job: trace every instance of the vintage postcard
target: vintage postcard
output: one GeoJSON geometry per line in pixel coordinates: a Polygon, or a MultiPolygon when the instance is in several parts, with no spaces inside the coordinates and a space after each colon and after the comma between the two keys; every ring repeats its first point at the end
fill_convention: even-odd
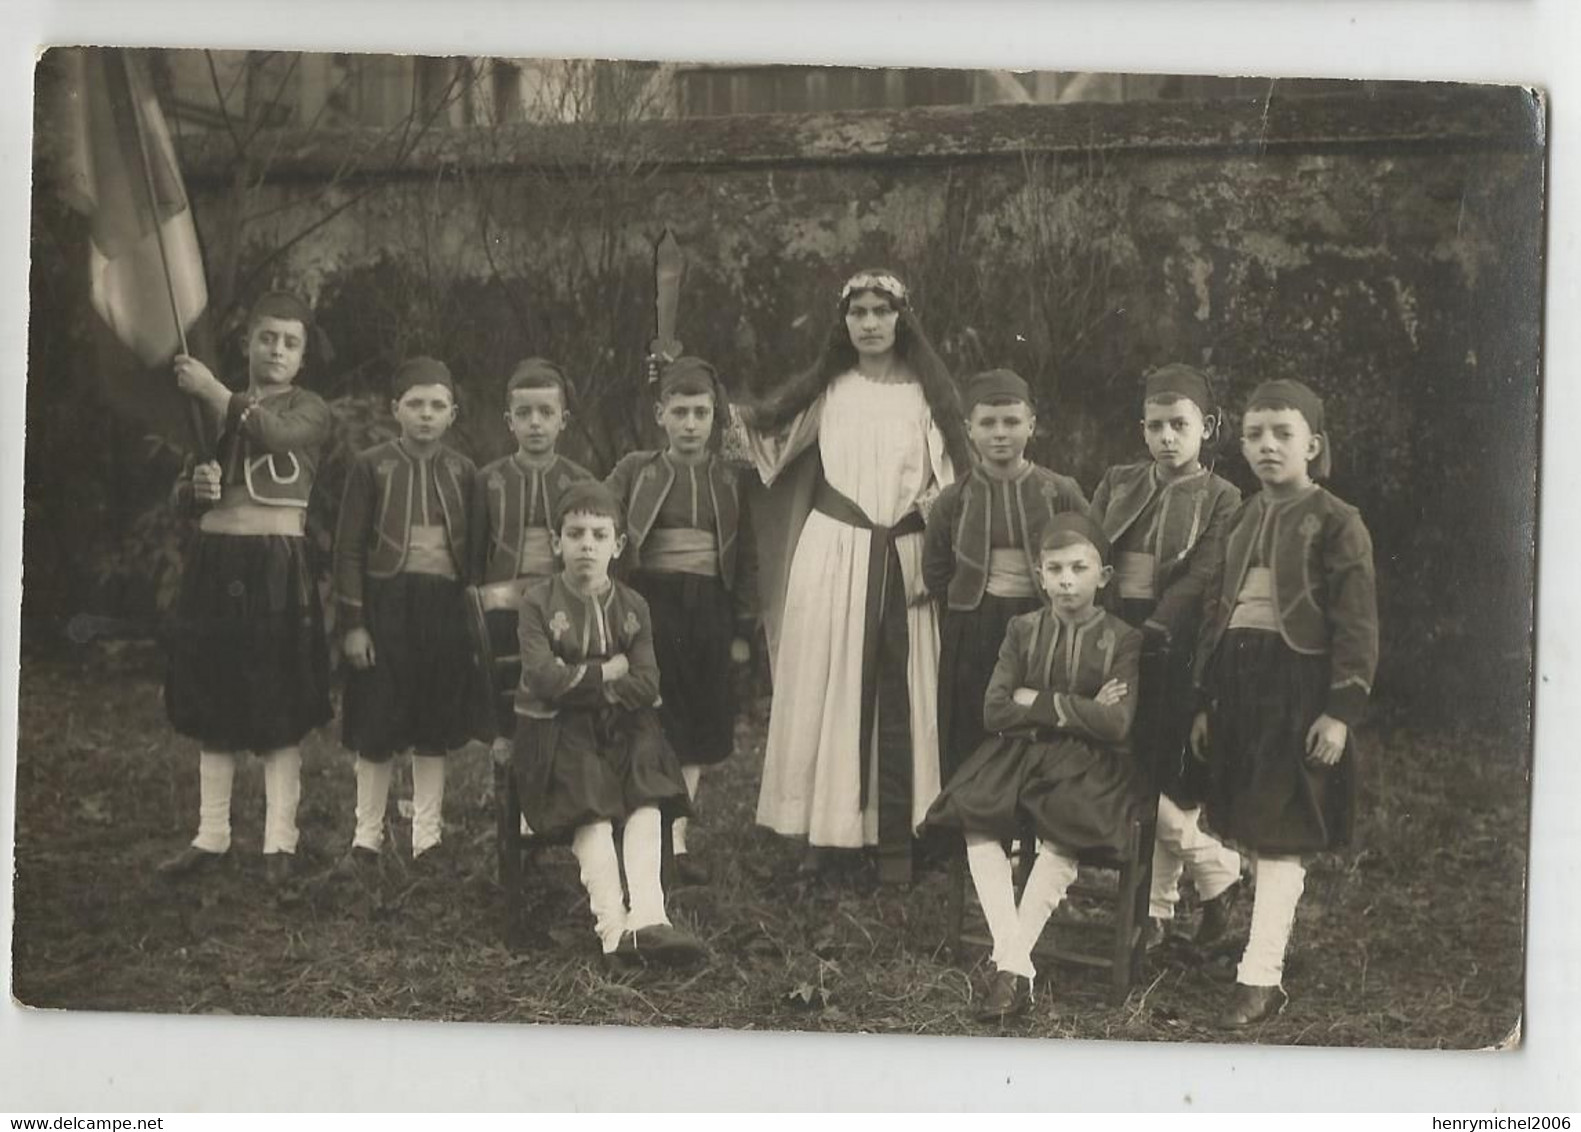
{"type": "Polygon", "coordinates": [[[68,1010],[1467,1050],[1520,1046],[1524,996],[1547,138],[1544,94],[1515,85],[63,46],[37,64],[12,993],[24,1005],[68,1010]]]}

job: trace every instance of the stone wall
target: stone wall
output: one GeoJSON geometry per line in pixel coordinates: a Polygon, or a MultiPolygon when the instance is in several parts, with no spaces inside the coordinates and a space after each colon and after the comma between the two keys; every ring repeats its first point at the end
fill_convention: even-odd
{"type": "MultiPolygon", "coordinates": [[[[1231,409],[1263,378],[1301,377],[1326,396],[1337,457],[1332,489],[1361,507],[1375,535],[1385,616],[1385,689],[1457,702],[1483,691],[1523,720],[1530,693],[1530,628],[1542,271],[1543,104],[1522,89],[1432,86],[1380,94],[1359,83],[1352,95],[1189,104],[1030,106],[446,132],[429,136],[398,168],[389,165],[390,139],[373,133],[282,136],[261,186],[238,195],[222,135],[188,146],[188,179],[206,235],[235,230],[237,200],[250,216],[242,259],[265,277],[314,290],[343,355],[328,391],[372,390],[402,352],[435,351],[463,374],[471,403],[460,437],[481,458],[503,451],[509,441],[492,410],[512,361],[529,352],[561,358],[587,389],[578,453],[603,466],[634,437],[641,356],[651,335],[651,243],[668,224],[688,254],[680,337],[738,382],[766,384],[809,363],[828,328],[838,282],[855,266],[890,263],[914,284],[921,321],[957,372],[1009,364],[1035,385],[1041,417],[1035,455],[1092,487],[1106,464],[1145,455],[1138,432],[1140,374],[1171,359],[1210,365],[1231,409]]],[[[1220,459],[1221,470],[1251,487],[1233,444],[1220,459]]]]}

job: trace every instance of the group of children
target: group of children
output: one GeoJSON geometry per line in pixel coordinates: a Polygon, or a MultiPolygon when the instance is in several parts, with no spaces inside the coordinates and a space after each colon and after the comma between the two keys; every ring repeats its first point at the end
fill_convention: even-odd
{"type": "MultiPolygon", "coordinates": [[[[1001,1021],[1031,1004],[1034,944],[1075,876],[1081,850],[1121,847],[1133,819],[1158,807],[1151,906],[1154,936],[1164,935],[1186,874],[1205,909],[1194,938],[1202,946],[1224,936],[1247,854],[1256,864],[1251,929],[1223,1025],[1249,1026],[1282,1010],[1281,966],[1304,876],[1300,855],[1343,845],[1350,829],[1354,772],[1349,731],[1365,707],[1378,652],[1371,544],[1357,512],[1316,485],[1331,459],[1321,400],[1294,380],[1262,384],[1245,407],[1240,441],[1262,490],[1246,503],[1204,456],[1223,426],[1208,380],[1192,367],[1171,364],[1148,375],[1141,411],[1149,460],[1109,469],[1090,504],[1075,481],[1026,460],[1037,418],[1026,382],[1004,369],[963,382],[962,414],[978,460],[933,503],[924,534],[923,580],[942,612],[938,705],[942,788],[922,826],[958,831],[993,943],[994,970],[981,1016],[1001,1021]],[[1017,902],[1008,852],[1030,825],[1036,862],[1017,902]]],[[[611,961],[698,962],[703,945],[668,921],[659,860],[668,822],[682,883],[708,882],[685,836],[703,770],[731,754],[735,723],[732,668],[749,660],[756,630],[757,558],[742,468],[717,452],[730,412],[718,374],[699,358],[674,359],[659,372],[655,414],[667,444],[623,457],[603,482],[556,452],[568,411],[566,375],[545,359],[524,360],[507,381],[504,418],[518,449],[480,470],[443,441],[457,414],[457,386],[444,363],[419,356],[396,368],[390,402],[401,436],[357,455],[348,475],[334,543],[334,592],[347,672],[342,739],[356,755],[355,833],[334,877],[365,875],[380,859],[394,754],[413,751],[412,853],[419,868],[441,859],[445,754],[479,737],[513,770],[529,835],[570,840],[603,952],[611,961]],[[508,714],[479,710],[479,652],[520,653],[520,679],[508,714]],[[492,595],[485,649],[467,633],[466,586],[492,595]]],[[[324,631],[303,539],[303,516],[330,419],[322,400],[293,384],[315,331],[307,305],[275,292],[256,303],[247,325],[248,391],[232,394],[195,358],[177,358],[178,383],[209,409],[221,432],[219,459],[193,467],[176,491],[200,529],[183,580],[166,700],[173,725],[201,742],[199,835],[162,870],[175,878],[203,871],[229,851],[229,790],[237,751],[265,757],[267,878],[278,884],[291,877],[302,735],[331,718],[324,631]]]]}
{"type": "Polygon", "coordinates": [[[1262,485],[1250,502],[1203,461],[1222,424],[1207,377],[1187,365],[1167,365],[1147,377],[1141,426],[1151,459],[1109,469],[1088,506],[1072,483],[1025,460],[1024,450],[1035,424],[1025,383],[1005,370],[982,374],[968,388],[969,429],[983,459],[966,477],[941,493],[927,530],[928,589],[946,601],[941,660],[940,749],[965,756],[928,814],[927,825],[958,830],[994,945],[995,974],[981,1010],[985,1019],[1020,1014],[1031,1002],[1033,947],[1077,873],[1077,852],[1120,847],[1133,817],[1157,802],[1150,905],[1152,941],[1161,941],[1173,916],[1183,873],[1191,878],[1204,909],[1193,942],[1207,948],[1223,939],[1239,889],[1243,852],[1256,862],[1251,926],[1232,998],[1218,1021],[1228,1029],[1250,1026],[1283,1010],[1282,968],[1304,875],[1300,854],[1341,847],[1349,838],[1355,775],[1348,731],[1364,710],[1377,660],[1377,615],[1370,538],[1356,511],[1317,485],[1331,461],[1322,403],[1302,382],[1272,380],[1255,389],[1242,416],[1242,452],[1262,485]],[[1036,833],[1035,862],[1017,904],[1007,849],[1028,821],[1036,833]],[[961,706],[982,701],[982,733],[961,706]]]}

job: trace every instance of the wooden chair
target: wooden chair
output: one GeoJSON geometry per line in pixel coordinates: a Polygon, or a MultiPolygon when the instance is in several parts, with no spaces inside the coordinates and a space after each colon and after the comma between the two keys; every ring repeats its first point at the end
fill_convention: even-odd
{"type": "MultiPolygon", "coordinates": [[[[528,578],[466,588],[466,602],[482,711],[491,712],[496,735],[513,736],[516,723],[514,698],[521,670],[516,624],[521,592],[528,578]]],[[[496,831],[497,878],[505,896],[505,935],[507,946],[520,947],[532,936],[527,914],[525,889],[534,856],[545,847],[570,844],[567,837],[547,838],[524,833],[520,796],[513,761],[492,763],[496,831]]],[[[674,868],[671,824],[661,821],[661,866],[666,890],[672,883],[674,868]]]]}
{"type": "MultiPolygon", "coordinates": [[[[1096,869],[1116,873],[1115,885],[1093,884],[1083,875],[1067,891],[1066,902],[1092,900],[1109,906],[1105,947],[1079,947],[1074,939],[1083,926],[1052,922],[1034,951],[1036,956],[1110,971],[1109,1000],[1115,1006],[1124,1002],[1141,971],[1145,957],[1153,844],[1156,813],[1149,807],[1128,825],[1123,853],[1099,849],[1078,854],[1078,862],[1084,874],[1096,869]]],[[[958,963],[964,957],[963,945],[992,946],[985,930],[965,931],[966,892],[969,880],[963,843],[950,862],[946,944],[958,963]]],[[[1036,836],[1030,822],[1024,822],[1018,839],[1021,849],[1016,875],[1017,892],[1023,891],[1035,860],[1036,836]]]]}
{"type": "MultiPolygon", "coordinates": [[[[465,594],[481,716],[491,722],[493,734],[508,737],[515,733],[514,693],[520,678],[520,659],[515,627],[524,580],[467,587],[465,594]]],[[[506,932],[507,945],[518,946],[525,936],[525,881],[528,854],[537,847],[536,839],[523,835],[520,800],[511,761],[492,764],[496,832],[497,878],[505,894],[506,932]]]]}

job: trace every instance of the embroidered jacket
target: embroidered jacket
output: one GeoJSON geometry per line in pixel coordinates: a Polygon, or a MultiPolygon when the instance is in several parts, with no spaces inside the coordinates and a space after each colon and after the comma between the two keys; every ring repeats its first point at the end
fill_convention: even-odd
{"type": "Polygon", "coordinates": [[[1206,469],[1189,477],[1160,484],[1153,461],[1110,467],[1095,493],[1090,514],[1115,546],[1154,499],[1158,500],[1153,551],[1155,607],[1147,620],[1162,629],[1168,639],[1188,633],[1198,620],[1204,593],[1222,566],[1224,539],[1241,497],[1238,488],[1206,469]]]}
{"type": "Polygon", "coordinates": [[[1208,589],[1195,669],[1197,686],[1202,689],[1214,654],[1222,640],[1265,524],[1270,528],[1268,566],[1271,572],[1274,611],[1284,643],[1296,653],[1329,655],[1332,678],[1324,712],[1349,726],[1361,718],[1372,689],[1379,651],[1375,577],[1371,538],[1357,510],[1318,486],[1296,500],[1271,505],[1262,492],[1243,504],[1232,520],[1219,580],[1208,589]]]}
{"type": "Polygon", "coordinates": [[[1137,702],[1142,634],[1114,615],[1095,608],[1087,621],[1072,628],[1046,607],[1011,619],[984,700],[984,723],[987,731],[1001,733],[1029,729],[1048,729],[1065,732],[1108,747],[1123,748],[1129,736],[1137,702]],[[1095,699],[1102,686],[1113,678],[1128,686],[1125,695],[1112,705],[1101,705],[1095,699]],[[1015,704],[1012,693],[1021,686],[1036,689],[1039,697],[1030,707],[1015,704]]]}
{"type": "Polygon", "coordinates": [[[612,705],[630,709],[656,706],[659,692],[659,671],[653,648],[651,615],[646,602],[637,592],[615,580],[601,596],[585,597],[571,588],[561,575],[531,581],[524,589],[518,624],[522,676],[514,699],[517,715],[536,718],[552,718],[562,709],[594,709],[612,705]],[[625,677],[605,682],[601,663],[618,654],[625,654],[630,668],[625,677]]]}
{"type": "MultiPolygon", "coordinates": [[[[757,551],[741,484],[742,469],[711,456],[705,464],[714,518],[720,580],[732,595],[739,635],[748,635],[756,617],[757,589],[757,551]]],[[[621,458],[605,482],[626,510],[627,547],[622,557],[625,570],[636,570],[642,567],[642,547],[654,525],[659,510],[677,481],[678,472],[662,451],[638,451],[621,458]]]]}
{"type": "MultiPolygon", "coordinates": [[[[263,398],[251,390],[232,393],[224,420],[218,450],[224,484],[244,484],[252,501],[267,506],[307,508],[323,447],[332,431],[332,414],[323,400],[311,391],[294,386],[263,398]]],[[[193,504],[191,477],[194,464],[189,460],[173,491],[173,501],[181,510],[190,510],[193,504]]]]}
{"type": "MultiPolygon", "coordinates": [[[[988,474],[976,466],[966,477],[944,488],[929,514],[923,554],[923,577],[929,593],[945,599],[948,610],[973,610],[979,606],[986,591],[990,545],[992,487],[988,474]]],[[[1018,509],[1029,577],[1037,587],[1038,542],[1045,524],[1053,514],[1074,510],[1087,511],[1088,502],[1075,480],[1029,462],[1011,483],[1018,509]]]]}
{"type": "MultiPolygon", "coordinates": [[[[419,460],[409,454],[397,439],[376,445],[356,457],[348,473],[335,536],[333,579],[341,629],[363,627],[363,592],[366,578],[391,578],[400,572],[408,556],[410,531],[420,502],[419,460]]],[[[468,580],[468,504],[475,490],[476,469],[468,457],[442,446],[428,460],[437,499],[433,518],[442,521],[459,580],[468,580]]]]}
{"type": "Polygon", "coordinates": [[[470,524],[474,541],[472,564],[473,576],[485,584],[511,580],[526,574],[523,561],[526,531],[533,527],[551,528],[560,495],[573,483],[593,479],[592,473],[558,454],[550,465],[542,471],[526,468],[514,453],[488,464],[478,474],[479,489],[475,494],[470,524]]]}

